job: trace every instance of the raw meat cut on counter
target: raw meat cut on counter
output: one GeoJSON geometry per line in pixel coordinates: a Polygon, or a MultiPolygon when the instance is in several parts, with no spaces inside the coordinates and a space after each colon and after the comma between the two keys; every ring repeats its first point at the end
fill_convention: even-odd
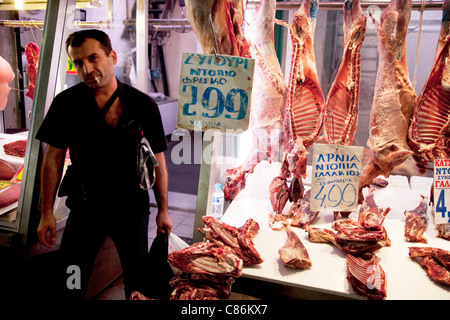
{"type": "Polygon", "coordinates": [[[385,219],[386,215],[390,212],[390,208],[383,209],[377,206],[374,200],[374,193],[375,189],[371,188],[365,198],[363,204],[360,205],[358,215],[358,223],[364,228],[368,230],[382,230],[382,225],[385,219]]]}
{"type": "Polygon", "coordinates": [[[371,300],[381,300],[385,298],[387,294],[386,287],[387,283],[385,273],[375,256],[370,254],[370,258],[366,259],[359,257],[355,257],[349,254],[346,256],[348,274],[347,278],[354,290],[360,295],[371,300]]]}
{"type": "Polygon", "coordinates": [[[427,239],[423,235],[426,229],[428,220],[427,215],[428,206],[427,201],[427,197],[421,196],[421,201],[419,205],[413,210],[405,210],[405,240],[411,242],[416,242],[427,243],[427,239]]]}
{"type": "Polygon", "coordinates": [[[27,140],[19,140],[4,145],[3,147],[4,151],[6,154],[20,157],[25,157],[27,142],[27,140]]]}
{"type": "Polygon", "coordinates": [[[198,231],[207,239],[219,245],[231,247],[230,248],[235,252],[236,256],[243,260],[244,265],[252,265],[261,263],[264,261],[254,246],[252,239],[254,235],[259,230],[259,226],[256,221],[250,219],[239,229],[229,225],[211,216],[203,216],[202,221],[207,227],[198,228],[198,231]]]}
{"type": "Polygon", "coordinates": [[[0,192],[0,208],[3,208],[12,204],[18,201],[20,193],[21,183],[15,183],[5,189],[4,191],[0,192]]]}
{"type": "Polygon", "coordinates": [[[307,149],[315,142],[322,130],[325,110],[324,99],[317,73],[313,42],[317,13],[319,5],[318,0],[303,0],[299,10],[295,13],[292,25],[279,22],[289,28],[291,37],[292,49],[292,58],[289,78],[285,116],[285,148],[282,160],[280,174],[272,180],[269,189],[272,208],[275,213],[281,213],[288,200],[295,203],[303,196],[304,189],[302,179],[306,174],[307,149]],[[291,178],[290,188],[287,184],[288,178],[291,178]]]}
{"type": "Polygon", "coordinates": [[[305,229],[318,215],[320,211],[310,211],[310,194],[311,190],[309,188],[304,194],[303,198],[298,201],[298,206],[295,210],[294,214],[295,214],[292,220],[290,225],[295,227],[299,227],[305,229]]]}
{"type": "Polygon", "coordinates": [[[447,285],[450,285],[450,252],[438,248],[424,247],[409,247],[409,254],[411,258],[419,258],[419,264],[434,281],[447,285]]]}
{"type": "Polygon", "coordinates": [[[347,219],[335,220],[331,226],[336,232],[323,228],[315,228],[307,226],[308,237],[311,242],[328,242],[332,243],[345,253],[356,256],[360,256],[366,253],[372,253],[385,246],[392,245],[386,231],[382,224],[386,215],[391,210],[388,208],[383,210],[376,205],[373,198],[373,189],[371,189],[360,207],[358,221],[347,219]]]}
{"type": "Polygon", "coordinates": [[[438,232],[437,237],[442,238],[448,240],[450,240],[450,223],[445,223],[447,224],[440,224],[436,225],[436,229],[438,232]]]}
{"type": "Polygon", "coordinates": [[[335,245],[338,249],[347,254],[350,254],[354,256],[360,256],[367,253],[372,253],[376,251],[385,246],[390,245],[389,239],[384,240],[380,241],[350,241],[341,239],[337,237],[336,233],[331,230],[324,228],[319,228],[307,226],[308,237],[311,242],[316,243],[331,243],[335,245]]]}
{"type": "Polygon", "coordinates": [[[31,42],[26,45],[25,50],[25,54],[27,61],[27,72],[29,80],[28,86],[28,90],[26,96],[33,100],[36,82],[38,68],[38,64],[40,51],[39,47],[34,43],[31,42]]]}
{"type": "Polygon", "coordinates": [[[274,45],[274,23],[276,4],[276,0],[262,0],[248,29],[251,53],[255,61],[255,68],[251,101],[250,121],[249,128],[252,133],[252,144],[250,152],[242,165],[226,170],[224,189],[225,200],[232,201],[241,190],[245,188],[246,176],[254,171],[255,166],[261,161],[267,158],[270,162],[279,160],[279,152],[283,144],[284,126],[284,110],[286,98],[286,85],[276,53],[274,45]]]}
{"type": "Polygon", "coordinates": [[[235,281],[233,277],[229,276],[214,276],[206,274],[183,274],[182,277],[175,277],[171,279],[170,284],[173,288],[173,290],[170,296],[170,300],[208,300],[229,299],[231,292],[231,286],[235,281]]]}
{"type": "Polygon", "coordinates": [[[281,258],[285,266],[296,269],[306,269],[311,268],[312,264],[307,250],[304,246],[297,234],[292,230],[288,224],[284,224],[283,227],[287,235],[287,240],[284,246],[278,251],[281,258]]]}
{"type": "Polygon", "coordinates": [[[346,0],[344,4],[344,54],[335,79],[328,94],[326,102],[326,112],[324,118],[324,135],[327,142],[331,144],[352,145],[358,121],[360,81],[361,71],[361,48],[365,39],[366,27],[366,17],[361,8],[359,0],[346,0]]]}
{"type": "Polygon", "coordinates": [[[242,27],[244,19],[244,6],[242,0],[185,0],[186,13],[192,27],[200,43],[205,54],[222,54],[245,57],[250,57],[250,51],[248,42],[245,37],[242,27]]]}
{"type": "Polygon", "coordinates": [[[171,252],[168,256],[168,260],[170,264],[182,272],[189,273],[198,273],[218,275],[228,275],[236,277],[240,277],[242,274],[243,261],[235,255],[235,252],[229,246],[223,246],[210,242],[198,242],[182,250],[171,252]]]}
{"type": "Polygon", "coordinates": [[[416,94],[408,77],[408,72],[406,64],[406,36],[411,13],[412,0],[392,0],[387,8],[383,10],[379,24],[374,21],[378,32],[378,47],[379,61],[370,119],[370,136],[368,142],[371,154],[371,158],[361,173],[360,184],[360,193],[359,202],[363,201],[361,189],[370,185],[371,181],[381,174],[388,177],[393,169],[413,154],[407,143],[407,137],[410,120],[417,99],[416,94]]]}
{"type": "Polygon", "coordinates": [[[7,102],[8,95],[11,89],[9,85],[9,83],[15,76],[15,75],[10,65],[4,58],[0,56],[0,110],[4,110],[6,106],[7,102]]]}
{"type": "Polygon", "coordinates": [[[1,159],[0,160],[0,180],[10,180],[16,175],[17,171],[15,167],[11,164],[5,160],[1,159]]]}
{"type": "Polygon", "coordinates": [[[450,10],[450,0],[445,0],[443,6],[443,13],[441,27],[434,62],[429,76],[418,99],[414,109],[408,133],[408,144],[414,152],[413,156],[417,163],[418,167],[424,171],[427,166],[427,163],[436,158],[445,159],[450,158],[450,80],[449,75],[450,63],[449,59],[450,39],[450,17],[448,13],[450,10]]]}

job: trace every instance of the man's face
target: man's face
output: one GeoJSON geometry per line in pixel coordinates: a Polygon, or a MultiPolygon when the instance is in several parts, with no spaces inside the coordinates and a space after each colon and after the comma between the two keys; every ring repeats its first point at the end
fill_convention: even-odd
{"type": "Polygon", "coordinates": [[[68,53],[73,63],[80,78],[91,88],[100,88],[106,86],[114,77],[114,66],[117,61],[117,56],[115,52],[111,51],[109,56],[107,56],[102,46],[97,40],[88,38],[84,41],[80,47],[75,47],[69,46],[68,53]]]}
{"type": "Polygon", "coordinates": [[[15,75],[11,68],[11,67],[7,61],[0,56],[0,110],[2,110],[6,107],[8,95],[11,89],[9,86],[9,82],[13,79],[15,75]]]}

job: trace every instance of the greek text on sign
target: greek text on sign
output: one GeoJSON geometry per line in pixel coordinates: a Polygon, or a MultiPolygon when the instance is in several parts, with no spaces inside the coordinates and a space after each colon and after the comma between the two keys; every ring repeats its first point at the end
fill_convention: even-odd
{"type": "Polygon", "coordinates": [[[192,130],[201,122],[202,130],[211,129],[238,129],[247,130],[249,122],[254,69],[254,59],[225,55],[203,54],[183,53],[181,70],[178,108],[177,127],[192,130]]]}
{"type": "Polygon", "coordinates": [[[450,207],[446,207],[450,202],[450,159],[434,159],[434,195],[435,217],[435,224],[441,224],[450,223],[450,207]]]}
{"type": "Polygon", "coordinates": [[[329,144],[321,144],[315,143],[313,147],[312,179],[310,205],[312,211],[317,211],[327,209],[335,211],[356,211],[358,206],[358,195],[360,176],[362,165],[363,147],[344,146],[329,144]]]}

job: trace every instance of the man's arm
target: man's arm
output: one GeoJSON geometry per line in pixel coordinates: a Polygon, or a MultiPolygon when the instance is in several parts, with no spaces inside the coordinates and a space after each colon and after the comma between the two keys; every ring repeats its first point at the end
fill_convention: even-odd
{"type": "Polygon", "coordinates": [[[40,183],[41,205],[40,204],[41,217],[37,232],[39,241],[48,248],[55,244],[56,240],[56,220],[53,214],[53,208],[57,190],[61,179],[65,158],[66,150],[59,149],[48,145],[41,170],[40,183]]]}
{"type": "Polygon", "coordinates": [[[170,233],[172,228],[172,222],[169,215],[168,208],[168,175],[165,161],[164,152],[159,152],[161,153],[154,154],[159,164],[159,166],[155,168],[155,184],[153,188],[158,207],[158,213],[156,218],[157,228],[157,235],[165,232],[170,233]]]}

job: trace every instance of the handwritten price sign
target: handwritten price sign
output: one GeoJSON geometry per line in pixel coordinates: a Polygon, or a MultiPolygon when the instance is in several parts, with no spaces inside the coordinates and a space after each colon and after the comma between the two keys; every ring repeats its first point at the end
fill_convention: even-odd
{"type": "Polygon", "coordinates": [[[202,54],[183,53],[180,81],[177,127],[192,130],[197,129],[200,122],[202,130],[211,129],[241,129],[245,131],[248,127],[249,121],[254,68],[254,60],[240,57],[224,55],[202,54]]]}
{"type": "Polygon", "coordinates": [[[358,193],[361,167],[362,165],[363,147],[346,146],[342,146],[327,144],[319,144],[317,143],[313,145],[313,158],[311,196],[310,205],[312,211],[317,211],[325,209],[329,209],[335,211],[356,211],[358,206],[358,193]]]}
{"type": "Polygon", "coordinates": [[[450,223],[450,210],[447,206],[450,202],[450,159],[434,159],[434,192],[435,214],[435,224],[441,224],[450,223]]]}

